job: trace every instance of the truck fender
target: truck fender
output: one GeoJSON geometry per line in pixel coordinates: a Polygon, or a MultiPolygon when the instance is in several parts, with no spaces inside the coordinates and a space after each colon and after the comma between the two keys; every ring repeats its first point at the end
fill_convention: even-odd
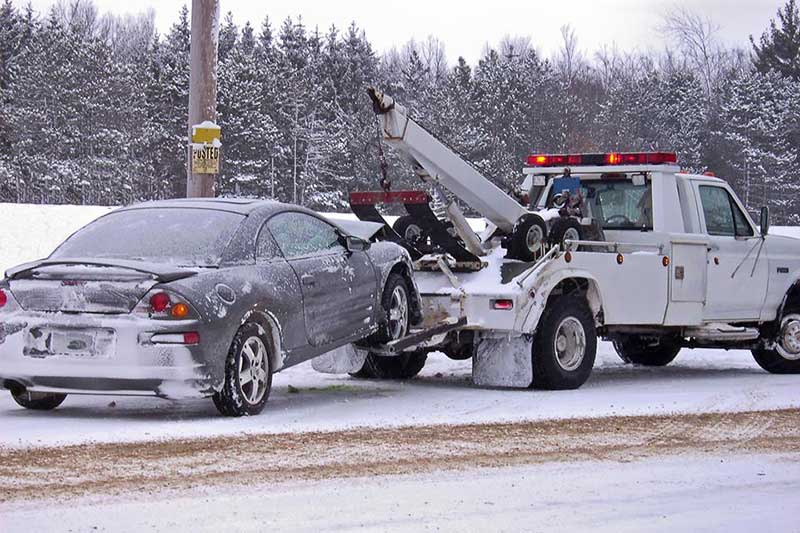
{"type": "Polygon", "coordinates": [[[795,300],[800,305],[800,275],[798,272],[794,272],[792,276],[792,280],[785,285],[782,292],[783,296],[781,303],[777,310],[775,320],[779,321],[784,314],[787,305],[791,299],[795,300]]]}
{"type": "Polygon", "coordinates": [[[534,333],[545,310],[553,291],[563,283],[573,280],[580,286],[585,295],[597,325],[599,325],[603,307],[602,296],[597,279],[587,271],[576,269],[561,270],[545,275],[537,277],[532,286],[526,289],[532,297],[525,312],[521,313],[522,321],[518,330],[527,333],[534,333]]]}

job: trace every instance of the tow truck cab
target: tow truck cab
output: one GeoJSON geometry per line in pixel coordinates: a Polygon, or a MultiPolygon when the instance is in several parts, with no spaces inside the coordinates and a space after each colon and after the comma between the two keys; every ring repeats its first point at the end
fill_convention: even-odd
{"type": "MultiPolygon", "coordinates": [[[[775,320],[786,294],[800,276],[800,241],[767,234],[768,222],[765,211],[759,226],[755,224],[735,193],[725,181],[712,176],[681,173],[676,165],[576,165],[567,172],[580,180],[581,192],[591,212],[603,229],[604,241],[613,243],[623,263],[637,263],[634,271],[625,268],[625,278],[600,285],[605,325],[646,324],[672,326],[702,326],[709,323],[754,324],[775,320]]],[[[533,209],[539,211],[549,209],[557,192],[554,186],[566,169],[541,164],[525,167],[526,185],[530,185],[533,209]]],[[[595,254],[576,252],[572,254],[571,269],[597,269],[595,254]]],[[[587,244],[582,248],[589,252],[598,251],[599,246],[587,244]]],[[[528,163],[535,163],[538,156],[531,156],[528,163]]],[[[609,153],[605,159],[619,156],[609,153]]]]}

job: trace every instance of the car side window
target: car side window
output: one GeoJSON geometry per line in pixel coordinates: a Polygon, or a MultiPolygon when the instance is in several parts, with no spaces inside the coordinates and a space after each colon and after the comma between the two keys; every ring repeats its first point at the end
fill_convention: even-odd
{"type": "Polygon", "coordinates": [[[753,229],[747,221],[746,217],[735,203],[726,189],[721,187],[701,185],[699,189],[700,197],[708,234],[714,236],[753,236],[753,229]]]}
{"type": "Polygon", "coordinates": [[[335,227],[315,217],[300,212],[289,212],[274,216],[266,223],[280,250],[287,259],[291,258],[320,253],[343,252],[344,248],[340,242],[340,237],[335,227]]]}
{"type": "Polygon", "coordinates": [[[266,222],[260,230],[256,244],[256,262],[267,262],[275,258],[281,257],[280,251],[268,228],[266,222]]]}

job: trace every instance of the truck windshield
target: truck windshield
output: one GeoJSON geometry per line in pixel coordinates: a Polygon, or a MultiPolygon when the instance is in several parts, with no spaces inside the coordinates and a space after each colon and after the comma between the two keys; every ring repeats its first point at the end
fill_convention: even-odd
{"type": "MultiPolygon", "coordinates": [[[[598,221],[604,229],[615,230],[652,230],[653,226],[652,203],[652,187],[650,183],[642,185],[635,185],[631,180],[582,180],[580,186],[581,193],[586,203],[590,216],[598,221]]],[[[553,198],[556,192],[551,188],[547,206],[553,208],[553,198]]]]}
{"type": "Polygon", "coordinates": [[[163,263],[179,266],[218,266],[225,248],[244,217],[239,214],[207,209],[179,208],[145,208],[114,212],[98,219],[78,231],[56,249],[50,258],[81,258],[124,259],[163,263]]]}

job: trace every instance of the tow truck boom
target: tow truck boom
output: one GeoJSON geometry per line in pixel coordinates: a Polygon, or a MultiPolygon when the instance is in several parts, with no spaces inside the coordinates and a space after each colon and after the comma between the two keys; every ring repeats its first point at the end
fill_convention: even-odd
{"type": "Polygon", "coordinates": [[[521,217],[529,212],[521,204],[494,184],[460,156],[427,131],[410,117],[405,107],[395,102],[393,98],[371,87],[369,92],[374,109],[380,120],[384,140],[409,158],[423,181],[440,184],[503,231],[510,234],[521,217]]]}

